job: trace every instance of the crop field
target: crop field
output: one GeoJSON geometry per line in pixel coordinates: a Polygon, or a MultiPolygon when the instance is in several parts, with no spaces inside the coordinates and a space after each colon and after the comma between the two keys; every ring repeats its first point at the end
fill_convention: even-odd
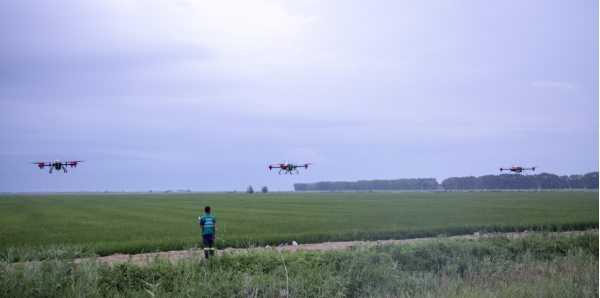
{"type": "Polygon", "coordinates": [[[599,227],[598,191],[542,193],[531,192],[461,193],[277,193],[259,194],[231,193],[153,194],[108,194],[0,195],[0,254],[28,251],[33,254],[37,250],[46,251],[76,248],[78,253],[111,254],[179,250],[201,245],[197,215],[204,215],[203,206],[210,205],[216,218],[217,235],[216,244],[218,248],[275,245],[288,242],[313,243],[332,241],[395,239],[433,237],[443,234],[448,236],[472,233],[476,231],[581,230],[599,227]]]}

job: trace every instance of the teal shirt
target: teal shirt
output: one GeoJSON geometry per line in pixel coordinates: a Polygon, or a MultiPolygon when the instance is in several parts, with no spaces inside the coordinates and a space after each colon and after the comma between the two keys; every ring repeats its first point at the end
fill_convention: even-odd
{"type": "Polygon", "coordinates": [[[214,234],[215,217],[209,214],[207,214],[203,216],[202,215],[200,225],[204,226],[202,231],[202,235],[210,235],[214,234]]]}

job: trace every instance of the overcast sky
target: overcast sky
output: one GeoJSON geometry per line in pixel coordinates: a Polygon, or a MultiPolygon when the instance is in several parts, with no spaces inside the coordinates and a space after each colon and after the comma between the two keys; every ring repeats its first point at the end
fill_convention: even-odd
{"type": "Polygon", "coordinates": [[[539,171],[560,174],[582,174],[599,170],[599,1],[351,1],[323,0],[281,1],[259,0],[219,1],[180,0],[26,1],[0,1],[0,191],[121,191],[183,189],[200,191],[245,189],[249,185],[289,191],[298,182],[412,178],[436,178],[439,182],[448,177],[499,174],[499,167],[539,166],[539,171]],[[43,171],[28,163],[55,160],[87,160],[67,173],[43,171]],[[315,164],[294,177],[267,170],[269,165],[284,161],[315,164]]]}

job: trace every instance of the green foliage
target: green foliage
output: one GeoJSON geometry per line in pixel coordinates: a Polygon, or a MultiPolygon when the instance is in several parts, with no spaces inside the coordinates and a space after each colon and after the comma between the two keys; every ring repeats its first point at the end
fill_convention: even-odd
{"type": "Polygon", "coordinates": [[[294,184],[294,191],[354,191],[377,190],[381,191],[404,190],[436,190],[438,185],[436,178],[419,178],[415,179],[380,180],[360,180],[356,182],[348,182],[344,181],[336,182],[298,183],[294,184]]]}
{"type": "Polygon", "coordinates": [[[201,254],[195,254],[174,264],[167,259],[158,257],[144,265],[136,265],[128,262],[111,267],[105,262],[99,262],[93,259],[76,265],[70,262],[50,261],[12,265],[0,262],[0,297],[182,297],[413,297],[598,297],[598,247],[599,239],[597,234],[586,234],[581,236],[558,237],[545,235],[533,235],[512,240],[504,237],[480,238],[476,240],[438,238],[433,240],[404,244],[358,245],[346,250],[284,252],[280,254],[272,249],[251,249],[245,254],[228,253],[205,261],[201,254]],[[289,295],[285,295],[287,287],[286,270],[289,274],[289,295]]]}
{"type": "Polygon", "coordinates": [[[256,193],[250,198],[242,193],[234,194],[112,194],[88,195],[0,195],[0,257],[10,261],[40,259],[65,259],[93,255],[111,255],[115,253],[132,253],[179,250],[202,246],[197,216],[204,214],[204,207],[210,205],[216,220],[216,248],[276,245],[287,242],[312,243],[331,241],[402,239],[471,234],[477,231],[495,231],[510,232],[528,230],[585,230],[598,227],[598,193],[445,193],[256,193]]]}
{"type": "Polygon", "coordinates": [[[254,191],[252,187],[253,186],[249,186],[246,191],[247,193],[252,194],[254,193],[254,191]]]}
{"type": "Polygon", "coordinates": [[[522,175],[512,174],[488,175],[477,177],[472,176],[466,177],[451,177],[444,180],[442,184],[445,190],[476,190],[485,189],[490,190],[513,189],[585,189],[598,189],[598,172],[591,172],[584,175],[559,176],[554,174],[544,173],[534,175],[520,174],[522,175]]]}

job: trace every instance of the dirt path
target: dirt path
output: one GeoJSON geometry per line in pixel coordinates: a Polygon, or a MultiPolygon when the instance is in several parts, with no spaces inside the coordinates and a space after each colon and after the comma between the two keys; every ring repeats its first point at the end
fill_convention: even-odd
{"type": "MultiPolygon", "coordinates": [[[[315,244],[301,244],[296,246],[292,245],[281,247],[266,247],[269,249],[275,249],[279,251],[288,250],[293,252],[300,249],[307,250],[315,250],[344,249],[355,244],[362,243],[368,246],[372,245],[394,243],[408,243],[418,241],[432,240],[436,238],[414,238],[416,239],[392,240],[387,240],[364,242],[360,241],[338,242],[331,242],[315,244]]],[[[97,261],[108,262],[110,266],[117,264],[126,262],[130,259],[135,264],[145,264],[149,261],[152,262],[156,256],[160,256],[160,258],[167,258],[172,262],[176,262],[180,259],[190,257],[190,251],[172,251],[168,252],[149,253],[131,255],[125,254],[116,254],[109,256],[99,257],[97,261]]],[[[520,233],[499,233],[481,234],[477,232],[473,235],[468,235],[452,236],[447,238],[453,239],[457,238],[474,239],[481,237],[487,237],[497,235],[503,235],[512,238],[522,237],[528,234],[520,233]]],[[[246,253],[250,249],[241,249],[227,248],[216,253],[222,254],[223,252],[246,253]]],[[[582,235],[585,231],[575,231],[571,232],[563,232],[557,234],[561,235],[582,235]]],[[[81,263],[87,259],[75,259],[74,263],[81,263]]],[[[593,229],[586,232],[598,233],[598,229],[593,229]]],[[[203,254],[202,248],[196,250],[196,253],[203,254]]],[[[265,249],[265,247],[260,247],[256,249],[265,249]]]]}

